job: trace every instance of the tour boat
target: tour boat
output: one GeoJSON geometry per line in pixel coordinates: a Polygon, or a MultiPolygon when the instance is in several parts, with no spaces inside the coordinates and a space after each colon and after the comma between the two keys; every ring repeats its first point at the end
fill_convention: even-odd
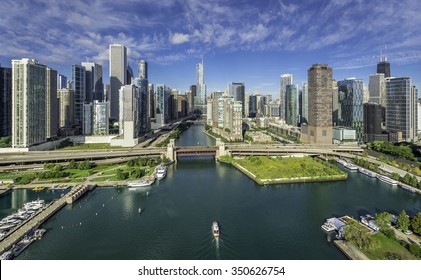
{"type": "Polygon", "coordinates": [[[220,235],[218,223],[215,221],[214,220],[212,227],[213,234],[215,238],[219,238],[219,234],[220,235]]]}
{"type": "Polygon", "coordinates": [[[162,180],[166,175],[167,169],[167,167],[163,165],[162,165],[158,167],[157,171],[156,176],[158,180],[162,180]]]}
{"type": "Polygon", "coordinates": [[[139,180],[135,181],[129,181],[128,184],[129,187],[144,187],[152,185],[154,181],[152,180],[139,180]]]}

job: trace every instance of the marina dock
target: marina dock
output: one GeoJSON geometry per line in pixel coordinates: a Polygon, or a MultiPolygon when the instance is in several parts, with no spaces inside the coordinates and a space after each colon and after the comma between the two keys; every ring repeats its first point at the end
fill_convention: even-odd
{"type": "Polygon", "coordinates": [[[26,235],[32,230],[37,228],[67,204],[73,203],[75,201],[85,193],[89,190],[92,190],[96,185],[80,185],[73,188],[69,193],[58,199],[52,202],[42,211],[27,220],[9,233],[4,239],[0,241],[0,254],[10,249],[26,235]]]}
{"type": "Polygon", "coordinates": [[[369,258],[363,253],[354,245],[350,244],[347,242],[343,240],[335,240],[334,242],[335,246],[339,248],[341,252],[343,252],[349,259],[354,260],[369,260],[369,258]]]}

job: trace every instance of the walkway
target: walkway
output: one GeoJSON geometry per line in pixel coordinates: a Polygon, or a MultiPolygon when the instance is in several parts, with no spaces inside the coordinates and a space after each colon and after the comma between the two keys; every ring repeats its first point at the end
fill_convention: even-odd
{"type": "Polygon", "coordinates": [[[354,260],[369,260],[369,258],[363,253],[354,245],[342,240],[335,240],[334,243],[349,259],[354,260]]]}

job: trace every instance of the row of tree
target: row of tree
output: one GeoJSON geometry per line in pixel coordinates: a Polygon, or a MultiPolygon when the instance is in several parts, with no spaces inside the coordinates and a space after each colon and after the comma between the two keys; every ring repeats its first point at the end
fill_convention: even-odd
{"type": "Polygon", "coordinates": [[[367,144],[368,149],[369,149],[387,154],[400,158],[415,161],[415,157],[413,153],[411,148],[407,146],[396,146],[393,144],[389,142],[378,141],[374,141],[367,144]]]}

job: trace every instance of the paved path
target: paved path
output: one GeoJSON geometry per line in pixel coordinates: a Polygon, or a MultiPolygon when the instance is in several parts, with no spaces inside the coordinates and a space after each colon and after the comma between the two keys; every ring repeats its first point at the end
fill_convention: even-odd
{"type": "Polygon", "coordinates": [[[335,240],[334,243],[349,259],[354,260],[369,260],[369,258],[363,253],[354,245],[342,240],[335,240]]]}
{"type": "Polygon", "coordinates": [[[396,236],[398,240],[402,240],[410,244],[414,243],[420,245],[421,247],[421,237],[417,235],[413,234],[408,235],[404,233],[400,230],[397,229],[393,227],[392,228],[395,232],[396,236]]]}

